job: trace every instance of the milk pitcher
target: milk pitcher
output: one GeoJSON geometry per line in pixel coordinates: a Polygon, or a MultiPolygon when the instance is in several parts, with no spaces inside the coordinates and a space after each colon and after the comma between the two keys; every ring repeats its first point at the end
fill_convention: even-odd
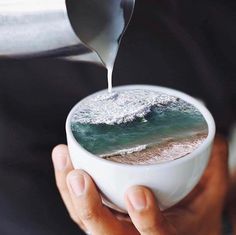
{"type": "Polygon", "coordinates": [[[98,50],[102,50],[101,47],[105,45],[106,41],[115,36],[118,44],[131,18],[135,2],[135,0],[0,0],[0,58],[51,57],[49,56],[61,57],[73,60],[80,60],[104,64],[102,60],[98,55],[98,50]]]}

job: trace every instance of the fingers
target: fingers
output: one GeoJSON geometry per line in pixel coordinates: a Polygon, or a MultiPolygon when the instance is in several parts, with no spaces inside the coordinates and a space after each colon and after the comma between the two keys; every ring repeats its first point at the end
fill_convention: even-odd
{"type": "Polygon", "coordinates": [[[154,196],[148,189],[141,187],[135,187],[130,189],[127,193],[125,198],[128,211],[133,223],[136,226],[137,230],[130,224],[130,223],[119,221],[111,211],[102,204],[101,197],[94,183],[88,174],[80,170],[74,170],[70,161],[68,150],[66,146],[60,145],[53,150],[52,157],[54,165],[57,185],[64,202],[73,220],[90,232],[91,234],[102,235],[121,235],[126,234],[135,235],[139,234],[137,231],[138,230],[142,235],[170,235],[175,234],[173,227],[168,223],[161,213],[158,207],[154,196]]]}
{"type": "Polygon", "coordinates": [[[228,147],[227,142],[223,137],[219,136],[218,135],[215,139],[214,145],[213,146],[211,158],[208,167],[206,171],[205,176],[208,180],[207,184],[208,186],[209,193],[209,197],[212,196],[222,194],[224,197],[228,188],[229,179],[228,166],[228,147]],[[220,191],[219,189],[220,186],[220,191]]]}
{"type": "Polygon", "coordinates": [[[83,227],[83,226],[80,221],[78,221],[70,195],[67,185],[66,181],[66,177],[69,172],[73,169],[69,156],[69,154],[68,149],[66,145],[58,145],[53,149],[52,153],[52,157],[55,173],[56,183],[64,203],[65,204],[70,215],[73,220],[78,224],[83,227]]]}
{"type": "Polygon", "coordinates": [[[212,156],[209,164],[209,168],[210,170],[216,167],[221,170],[215,171],[215,175],[218,179],[219,176],[228,175],[228,144],[225,138],[222,137],[218,135],[215,139],[212,151],[212,156]]]}
{"type": "Polygon", "coordinates": [[[155,198],[151,191],[144,187],[136,186],[129,189],[126,194],[125,199],[126,204],[130,217],[136,228],[142,235],[170,235],[175,234],[175,230],[167,221],[160,211],[155,198]]]}
{"type": "Polygon", "coordinates": [[[103,206],[100,194],[98,192],[94,183],[88,174],[80,170],[75,170],[70,173],[67,178],[67,183],[73,203],[75,207],[76,212],[78,216],[91,234],[102,235],[109,235],[111,234],[116,235],[131,234],[133,233],[128,233],[126,229],[120,221],[116,219],[116,217],[104,206],[103,206]]]}
{"type": "Polygon", "coordinates": [[[198,211],[199,214],[199,208],[202,208],[202,211],[211,207],[218,211],[222,209],[224,205],[225,197],[227,193],[229,181],[228,170],[228,146],[226,140],[220,136],[216,136],[213,147],[210,160],[206,169],[200,181],[193,191],[181,202],[177,205],[185,206],[187,205],[193,211],[198,211]],[[207,208],[201,206],[203,202],[209,206],[207,208]]]}

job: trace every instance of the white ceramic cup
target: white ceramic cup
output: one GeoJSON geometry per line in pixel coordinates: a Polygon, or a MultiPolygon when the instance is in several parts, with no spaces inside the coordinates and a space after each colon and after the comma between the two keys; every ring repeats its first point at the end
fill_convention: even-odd
{"type": "Polygon", "coordinates": [[[117,163],[100,158],[92,154],[83,148],[76,140],[73,135],[71,128],[71,120],[78,104],[72,109],[68,116],[66,123],[66,129],[69,152],[73,165],[75,169],[83,169],[91,176],[100,190],[106,203],[114,208],[121,211],[126,212],[124,201],[124,195],[128,188],[135,185],[142,185],[150,188],[158,199],[159,205],[162,210],[170,207],[182,200],[196,185],[199,181],[208,163],[212,147],[215,134],[215,124],[212,116],[210,113],[202,103],[188,95],[179,91],[167,88],[157,86],[141,85],[130,85],[113,88],[114,90],[135,89],[146,89],[154,91],[161,92],[178,97],[195,106],[203,115],[208,125],[208,136],[198,148],[186,156],[175,160],[159,164],[151,165],[129,165],[117,163]]]}

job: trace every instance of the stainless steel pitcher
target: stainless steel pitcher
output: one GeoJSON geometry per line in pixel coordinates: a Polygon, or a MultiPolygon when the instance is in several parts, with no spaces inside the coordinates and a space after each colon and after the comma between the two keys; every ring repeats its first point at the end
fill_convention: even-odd
{"type": "Polygon", "coordinates": [[[113,11],[112,4],[119,2],[124,17],[125,25],[123,32],[120,36],[119,42],[129,22],[133,11],[135,0],[0,0],[0,58],[44,57],[53,56],[60,57],[64,57],[68,59],[88,61],[98,63],[102,63],[94,49],[90,47],[88,42],[94,38],[98,34],[112,21],[114,16],[111,12],[113,11]]]}

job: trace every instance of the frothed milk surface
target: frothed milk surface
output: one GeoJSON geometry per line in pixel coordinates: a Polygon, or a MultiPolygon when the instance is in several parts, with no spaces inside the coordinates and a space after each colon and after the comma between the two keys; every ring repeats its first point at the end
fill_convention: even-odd
{"type": "Polygon", "coordinates": [[[149,90],[135,89],[129,89],[127,90],[122,90],[110,93],[106,92],[92,95],[80,102],[71,120],[71,127],[75,138],[83,147],[92,153],[108,160],[128,164],[156,164],[177,159],[190,153],[202,144],[208,133],[208,126],[202,114],[192,105],[176,97],[166,94],[149,90]]]}
{"type": "Polygon", "coordinates": [[[110,93],[106,93],[89,98],[82,101],[76,112],[73,117],[72,122],[77,122],[83,124],[106,124],[110,125],[119,124],[130,122],[137,118],[142,118],[150,112],[151,108],[161,106],[159,107],[165,106],[176,101],[177,99],[176,97],[170,96],[163,93],[159,93],[151,91],[134,89],[135,90],[130,90],[110,93]]]}

